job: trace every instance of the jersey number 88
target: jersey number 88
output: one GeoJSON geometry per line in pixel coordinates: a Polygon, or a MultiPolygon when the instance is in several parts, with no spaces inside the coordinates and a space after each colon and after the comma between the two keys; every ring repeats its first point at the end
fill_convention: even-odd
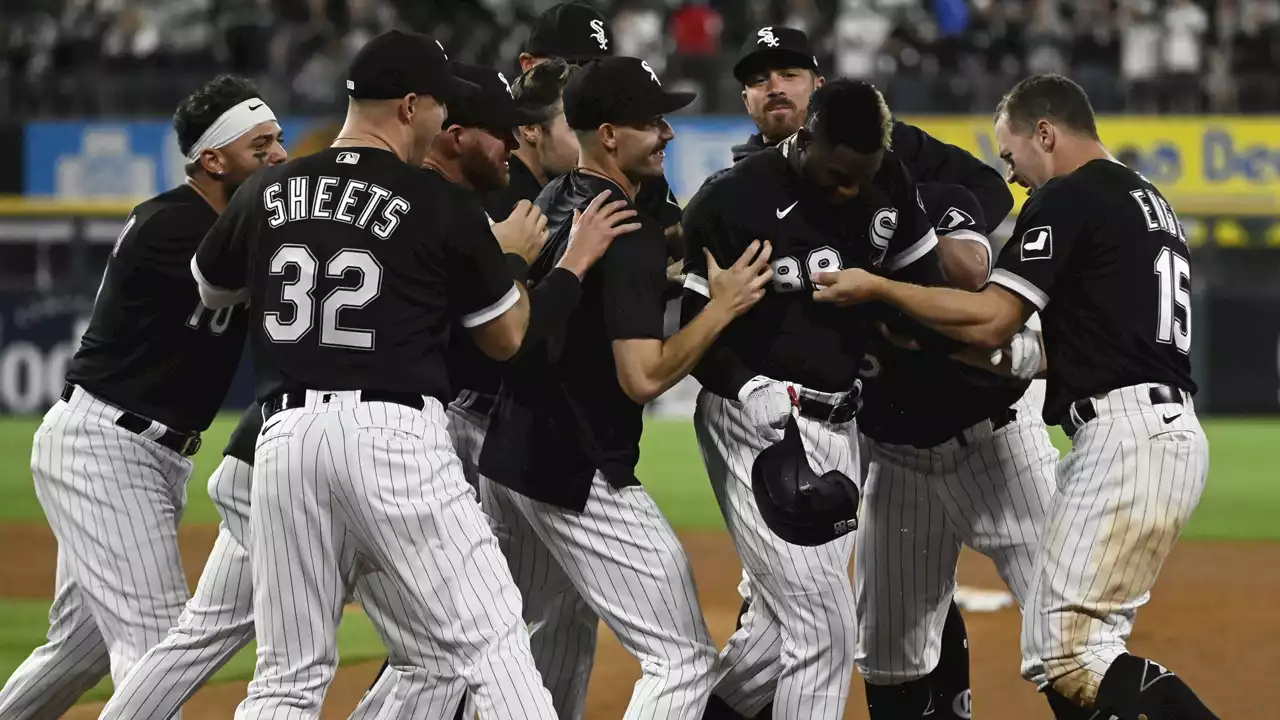
{"type": "Polygon", "coordinates": [[[773,271],[772,284],[776,292],[796,292],[815,285],[813,278],[817,273],[843,270],[840,254],[831,246],[823,246],[809,252],[805,257],[803,270],[800,262],[795,257],[784,256],[770,262],[773,271]]]}

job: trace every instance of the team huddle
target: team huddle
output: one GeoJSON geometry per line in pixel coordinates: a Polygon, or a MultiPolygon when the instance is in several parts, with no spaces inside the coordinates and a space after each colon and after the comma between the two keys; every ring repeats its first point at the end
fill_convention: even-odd
{"type": "Polygon", "coordinates": [[[625,719],[843,718],[854,673],[862,674],[872,720],[972,718],[965,623],[954,601],[958,555],[965,545],[990,557],[1022,610],[1022,671],[1061,719],[1177,720],[1215,718],[1179,676],[1125,648],[1135,618],[1205,486],[1209,449],[1192,404],[1189,247],[1178,218],[1158,189],[1108,154],[1083,90],[1059,75],[1032,76],[1012,88],[995,112],[995,134],[1007,175],[895,118],[872,84],[824,77],[803,31],[767,26],[750,37],[733,71],[757,130],[682,208],[663,178],[664,150],[675,134],[664,118],[696,99],[667,89],[645,60],[612,55],[610,28],[594,8],[565,2],[538,18],[517,76],[449,60],[439,41],[396,30],[369,40],[347,70],[348,117],[330,149],[289,161],[275,116],[249,80],[223,75],[184,99],[174,118],[189,181],[136,207],[112,250],[87,332],[32,446],[34,485],[60,546],[49,636],[0,690],[0,718],[57,718],[108,673],[116,688],[102,718],[170,718],[229,659],[256,638],[257,668],[236,718],[317,718],[337,665],[337,627],[347,602],[359,601],[385,643],[389,659],[352,718],[584,718],[600,620],[641,664],[625,719]],[[743,567],[739,625],[723,649],[712,644],[685,549],[636,474],[645,405],[691,374],[702,385],[692,422],[707,474],[743,567]],[[223,401],[247,338],[256,392],[208,485],[223,524],[194,594],[189,596],[176,541],[195,451],[223,401]],[[1029,190],[1009,242],[996,254],[986,236],[1012,211],[1011,183],[1029,190]],[[1047,426],[1061,425],[1073,445],[1060,459],[1047,426]],[[678,328],[664,321],[678,301],[678,328]]]}

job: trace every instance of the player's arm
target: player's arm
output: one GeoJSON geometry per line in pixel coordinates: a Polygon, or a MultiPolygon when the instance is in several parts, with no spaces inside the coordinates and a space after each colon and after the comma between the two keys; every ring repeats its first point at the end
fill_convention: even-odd
{"type": "Polygon", "coordinates": [[[900,309],[923,324],[957,340],[989,349],[1001,348],[1025,322],[1034,310],[1043,310],[1048,303],[1053,284],[1082,232],[1083,217],[1063,187],[1050,184],[1038,191],[1023,209],[1012,239],[1003,248],[988,286],[980,292],[974,293],[949,288],[927,287],[875,276],[857,269],[822,274],[819,282],[829,286],[815,293],[815,301],[849,305],[878,299],[900,309]]]}
{"type": "Polygon", "coordinates": [[[960,185],[920,186],[927,208],[932,209],[931,216],[938,238],[937,253],[952,287],[975,291],[981,289],[989,279],[993,257],[990,243],[985,234],[987,226],[982,207],[972,192],[960,185]]]}
{"type": "Polygon", "coordinates": [[[977,197],[989,227],[993,228],[999,225],[1013,208],[1014,200],[1006,182],[1000,172],[962,148],[938,140],[919,128],[899,121],[893,125],[892,146],[895,153],[899,155],[918,182],[938,182],[962,185],[977,197]]]}
{"type": "Polygon", "coordinates": [[[602,262],[605,324],[610,336],[620,385],[629,397],[639,405],[650,402],[689,374],[722,331],[738,316],[763,297],[764,287],[771,275],[768,244],[754,244],[734,265],[722,272],[712,264],[709,279],[711,300],[692,322],[663,341],[664,304],[662,294],[666,276],[665,252],[661,238],[638,235],[614,245],[602,262]]]}
{"type": "Polygon", "coordinates": [[[247,302],[249,298],[247,278],[251,237],[257,230],[256,210],[266,172],[256,174],[238,188],[225,209],[203,239],[189,262],[189,272],[196,280],[201,301],[208,309],[215,310],[247,302]]]}
{"type": "Polygon", "coordinates": [[[512,257],[503,257],[499,244],[487,227],[487,220],[481,225],[468,213],[458,213],[464,226],[450,231],[450,237],[463,237],[489,234],[475,242],[455,241],[450,244],[461,272],[450,274],[454,291],[462,300],[463,308],[473,308],[463,314],[459,322],[469,330],[478,347],[493,359],[504,361],[513,358],[528,341],[544,339],[563,325],[576,306],[581,293],[581,280],[603,254],[615,237],[639,229],[639,223],[623,223],[634,216],[634,211],[627,210],[625,200],[605,204],[607,194],[600,194],[580,215],[576,213],[569,245],[559,262],[539,283],[533,294],[536,310],[522,282],[512,280],[512,257]]]}

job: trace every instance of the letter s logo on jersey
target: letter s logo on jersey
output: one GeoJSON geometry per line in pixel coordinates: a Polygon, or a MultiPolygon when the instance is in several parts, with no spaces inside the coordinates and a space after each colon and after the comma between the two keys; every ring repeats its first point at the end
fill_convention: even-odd
{"type": "Polygon", "coordinates": [[[887,253],[889,246],[898,226],[898,210],[894,208],[882,208],[874,214],[869,230],[870,240],[876,251],[870,259],[875,267],[880,267],[887,253]]]}

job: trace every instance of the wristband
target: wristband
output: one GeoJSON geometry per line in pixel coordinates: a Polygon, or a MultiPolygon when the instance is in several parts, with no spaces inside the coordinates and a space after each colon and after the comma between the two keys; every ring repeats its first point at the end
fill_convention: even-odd
{"type": "Polygon", "coordinates": [[[527,285],[529,270],[529,265],[522,256],[514,252],[503,255],[509,272],[517,282],[523,285],[527,285]]]}

